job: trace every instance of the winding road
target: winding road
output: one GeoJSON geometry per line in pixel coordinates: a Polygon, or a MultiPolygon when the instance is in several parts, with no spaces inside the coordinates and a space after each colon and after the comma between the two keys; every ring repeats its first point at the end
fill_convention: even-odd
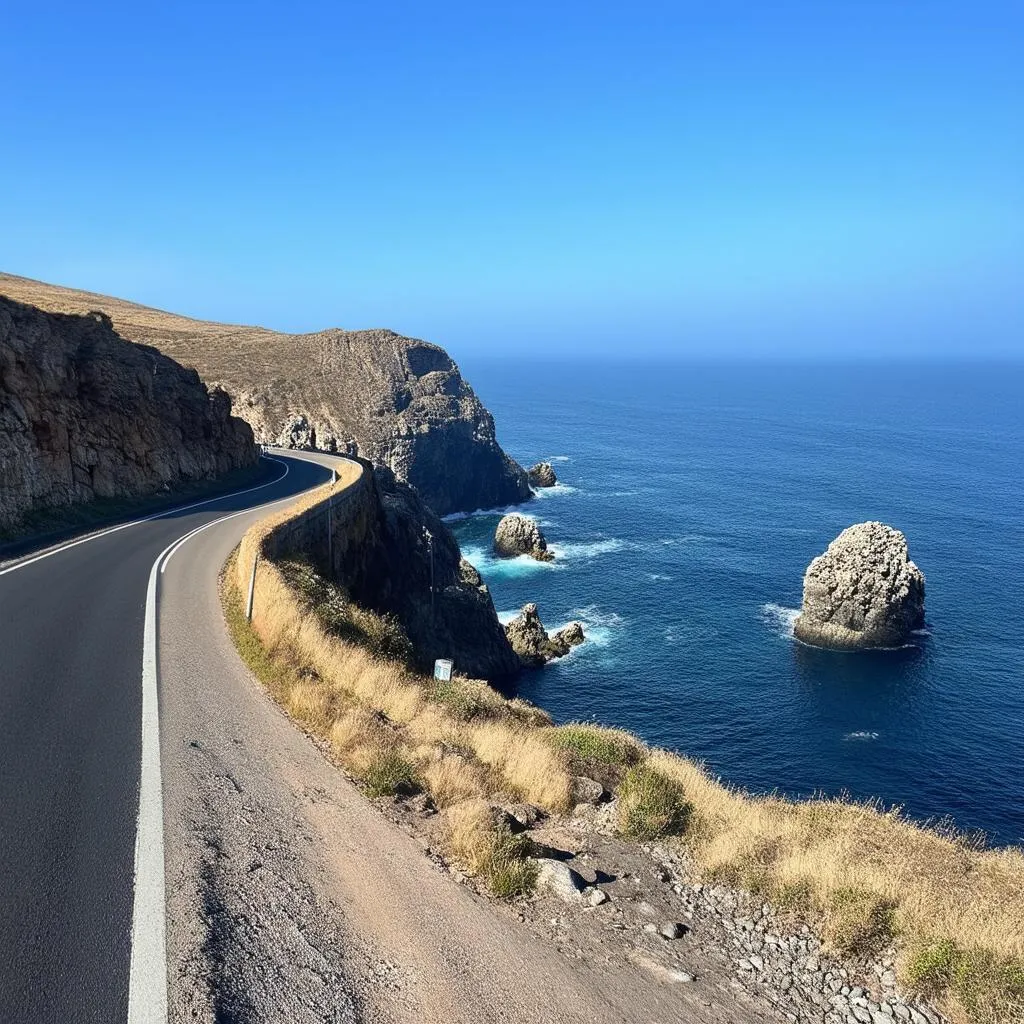
{"type": "MultiPolygon", "coordinates": [[[[144,656],[155,637],[146,637],[147,596],[162,608],[190,602],[190,581],[168,572],[190,537],[213,532],[235,540],[268,508],[328,479],[327,458],[271,456],[281,472],[264,485],[176,509],[92,535],[0,567],[0,948],[0,1022],[128,1021],[129,983],[132,963],[137,825],[159,809],[160,790],[144,792],[141,812],[144,656]],[[149,583],[161,577],[149,596],[149,583]]],[[[132,1009],[133,1022],[160,1018],[161,1008],[151,964],[140,965],[137,955],[134,973],[139,994],[132,1009]]],[[[138,882],[163,900],[163,878],[141,877],[138,882]]],[[[208,632],[224,633],[219,619],[203,624],[208,632]]]]}
{"type": "Polygon", "coordinates": [[[762,1024],[776,1015],[736,995],[713,962],[694,957],[701,985],[669,985],[610,952],[599,932],[591,955],[566,958],[509,907],[493,905],[452,880],[415,837],[382,814],[277,707],[243,665],[224,627],[217,583],[220,568],[249,525],[275,507],[329,478],[332,456],[274,452],[281,476],[267,484],[116,527],[0,567],[0,1024],[358,1024],[762,1024]]]}

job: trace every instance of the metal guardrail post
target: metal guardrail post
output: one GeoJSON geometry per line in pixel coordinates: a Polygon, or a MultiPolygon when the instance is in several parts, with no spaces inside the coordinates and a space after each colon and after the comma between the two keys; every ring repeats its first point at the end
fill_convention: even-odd
{"type": "Polygon", "coordinates": [[[259,552],[257,551],[253,564],[249,586],[248,593],[246,612],[247,621],[251,622],[253,613],[254,593],[256,574],[259,558],[259,552]]]}

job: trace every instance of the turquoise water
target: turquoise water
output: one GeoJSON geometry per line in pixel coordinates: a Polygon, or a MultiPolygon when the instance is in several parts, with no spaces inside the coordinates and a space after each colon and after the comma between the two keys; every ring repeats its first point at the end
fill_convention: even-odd
{"type": "Polygon", "coordinates": [[[590,640],[566,659],[521,679],[519,691],[561,720],[592,718],[634,730],[649,741],[706,761],[715,774],[750,790],[878,797],[920,819],[951,818],[960,828],[984,830],[993,843],[1024,842],[1024,517],[1021,510],[1024,472],[1024,366],[899,366],[604,365],[580,362],[536,368],[496,362],[463,363],[462,369],[495,416],[502,445],[523,464],[551,458],[563,484],[523,509],[538,517],[558,558],[554,564],[493,560],[488,549],[497,513],[451,522],[465,553],[486,578],[501,614],[534,599],[548,628],[582,619],[590,640]],[[927,580],[927,629],[902,651],[845,655],[807,648],[790,636],[805,566],[843,527],[865,519],[880,519],[902,529],[927,580]]]}

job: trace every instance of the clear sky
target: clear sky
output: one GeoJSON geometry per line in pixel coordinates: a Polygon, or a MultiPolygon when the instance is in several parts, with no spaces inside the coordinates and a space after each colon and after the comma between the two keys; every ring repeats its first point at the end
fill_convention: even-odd
{"type": "Polygon", "coordinates": [[[931,0],[631,2],[305,2],[49,3],[7,3],[0,19],[0,269],[125,297],[192,315],[290,329],[385,326],[445,344],[455,356],[505,351],[787,355],[1024,353],[1024,3],[931,0]]]}

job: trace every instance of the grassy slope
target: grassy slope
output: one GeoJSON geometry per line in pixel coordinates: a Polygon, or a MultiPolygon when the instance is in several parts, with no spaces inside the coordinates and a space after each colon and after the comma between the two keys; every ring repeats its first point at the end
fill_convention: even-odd
{"type": "Polygon", "coordinates": [[[630,734],[587,724],[553,727],[545,714],[520,701],[508,701],[480,681],[457,679],[443,685],[413,673],[400,661],[379,656],[382,636],[395,645],[394,625],[350,605],[345,594],[304,566],[261,567],[261,610],[251,627],[243,618],[235,572],[226,573],[225,608],[232,635],[254,672],[292,716],[327,745],[334,758],[374,794],[421,788],[449,813],[452,851],[503,896],[526,890],[531,882],[526,846],[497,827],[488,803],[521,799],[558,814],[570,807],[573,775],[588,774],[616,792],[620,829],[640,840],[676,833],[706,877],[759,893],[813,922],[835,949],[865,955],[896,942],[904,985],[935,997],[956,1020],[1006,1023],[1024,1020],[1024,855],[1017,849],[986,851],[868,806],[833,800],[794,801],[741,794],[712,779],[699,765],[668,752],[652,750],[630,734]]]}

